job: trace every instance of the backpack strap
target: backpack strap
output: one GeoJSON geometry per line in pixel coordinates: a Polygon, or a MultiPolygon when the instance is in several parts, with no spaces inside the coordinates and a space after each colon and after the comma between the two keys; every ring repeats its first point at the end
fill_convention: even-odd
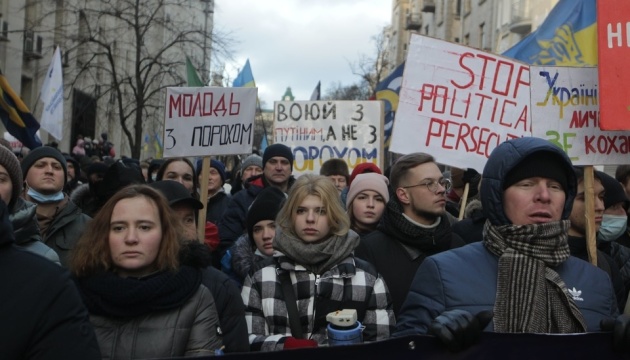
{"type": "Polygon", "coordinates": [[[278,276],[281,283],[284,295],[285,303],[287,308],[288,318],[292,336],[299,339],[303,338],[302,328],[300,322],[300,318],[297,306],[296,298],[291,281],[289,276],[289,272],[284,271],[278,275],[278,276]]]}

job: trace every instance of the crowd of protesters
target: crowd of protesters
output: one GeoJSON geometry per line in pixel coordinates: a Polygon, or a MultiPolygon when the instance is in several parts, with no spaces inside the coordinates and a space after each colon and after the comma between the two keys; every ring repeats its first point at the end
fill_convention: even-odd
{"type": "Polygon", "coordinates": [[[584,169],[573,166],[566,154],[545,140],[534,138],[512,139],[494,149],[483,172],[440,166],[438,154],[411,153],[400,157],[386,170],[368,162],[350,168],[341,158],[323,162],[320,174],[293,175],[293,150],[282,144],[269,145],[262,154],[248,154],[230,171],[219,159],[211,159],[207,178],[202,177],[202,161],[183,157],[142,161],[118,155],[105,133],[98,139],[80,137],[69,153],[61,152],[54,143],[15,155],[4,143],[0,152],[0,293],[12,294],[10,302],[3,300],[0,348],[7,359],[36,357],[93,359],[162,358],[328,346],[326,314],[339,310],[354,309],[363,327],[363,341],[371,342],[413,334],[433,334],[453,352],[473,346],[482,331],[517,333],[574,333],[610,331],[618,351],[630,349],[630,308],[627,304],[630,287],[630,233],[628,229],[630,165],[619,166],[614,177],[595,170],[594,222],[597,235],[597,267],[588,262],[586,233],[584,169]],[[202,239],[197,231],[198,212],[205,208],[202,239]],[[202,185],[207,188],[207,198],[200,198],[202,185]]]}

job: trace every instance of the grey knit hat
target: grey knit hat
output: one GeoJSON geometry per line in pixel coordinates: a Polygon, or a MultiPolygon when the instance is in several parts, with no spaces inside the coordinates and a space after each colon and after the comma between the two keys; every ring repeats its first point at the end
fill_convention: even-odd
{"type": "Polygon", "coordinates": [[[255,154],[253,154],[244,159],[243,163],[242,161],[241,168],[242,171],[246,169],[248,167],[254,165],[260,167],[262,170],[262,158],[255,154]]]}
{"type": "Polygon", "coordinates": [[[7,205],[11,213],[13,206],[20,195],[22,191],[23,180],[22,176],[22,172],[19,161],[13,152],[5,147],[0,145],[0,163],[7,171],[12,182],[12,194],[10,202],[7,205]]]}

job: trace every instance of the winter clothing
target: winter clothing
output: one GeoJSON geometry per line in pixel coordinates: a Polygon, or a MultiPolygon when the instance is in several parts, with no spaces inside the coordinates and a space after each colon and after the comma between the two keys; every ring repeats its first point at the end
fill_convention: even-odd
{"type": "Polygon", "coordinates": [[[525,157],[518,165],[518,167],[512,168],[505,176],[503,184],[503,190],[524,179],[535,177],[542,177],[551,179],[557,181],[561,185],[563,189],[567,189],[567,176],[566,171],[564,168],[556,166],[559,160],[557,155],[552,155],[546,152],[537,152],[525,157]]]}
{"type": "Polygon", "coordinates": [[[452,225],[452,231],[463,239],[466,244],[483,240],[483,230],[486,219],[483,213],[481,201],[477,199],[473,200],[466,206],[464,218],[456,223],[452,225]]]}
{"type": "Polygon", "coordinates": [[[245,234],[238,238],[234,244],[225,254],[221,260],[221,271],[226,274],[241,287],[244,281],[245,277],[268,265],[272,264],[274,260],[272,256],[266,256],[261,253],[256,248],[253,241],[245,234]]]}
{"type": "Polygon", "coordinates": [[[275,187],[267,187],[261,191],[252,203],[247,212],[246,218],[247,234],[251,242],[253,243],[253,227],[259,222],[265,220],[270,220],[275,221],[277,215],[286,197],[284,193],[279,189],[275,187]]]}
{"type": "Polygon", "coordinates": [[[194,198],[184,185],[176,181],[168,180],[161,180],[150,183],[149,186],[161,192],[166,198],[171,207],[178,204],[185,204],[196,210],[202,209],[203,205],[200,201],[194,198]]]}
{"type": "Polygon", "coordinates": [[[350,186],[347,195],[345,204],[347,208],[359,193],[366,190],[371,190],[376,192],[383,197],[386,204],[389,200],[389,192],[388,188],[389,180],[385,176],[374,173],[368,173],[364,174],[359,174],[350,186]]]}
{"type": "Polygon", "coordinates": [[[86,216],[94,217],[100,208],[96,194],[91,190],[89,182],[78,186],[70,195],[70,200],[77,205],[86,216]]]}
{"type": "Polygon", "coordinates": [[[263,167],[262,158],[255,154],[253,154],[249,156],[242,162],[241,167],[241,172],[251,166],[257,166],[261,168],[262,169],[263,167]]]}
{"type": "Polygon", "coordinates": [[[264,152],[262,160],[263,166],[263,170],[268,160],[274,157],[281,157],[285,158],[289,161],[292,171],[293,167],[293,162],[294,158],[291,150],[288,146],[281,144],[274,144],[267,147],[264,152]]]}
{"type": "Polygon", "coordinates": [[[216,224],[220,221],[223,215],[226,211],[230,203],[231,196],[226,193],[223,188],[220,188],[218,192],[209,198],[208,199],[206,207],[206,220],[212,222],[216,224]]]}
{"type": "Polygon", "coordinates": [[[0,146],[0,163],[6,170],[12,183],[12,194],[11,199],[7,205],[10,212],[13,210],[16,201],[22,192],[22,185],[24,180],[19,160],[11,150],[4,147],[5,146],[0,146]]]}
{"type": "MultiPolygon", "coordinates": [[[[211,159],[210,162],[210,168],[214,168],[219,173],[221,180],[222,185],[225,184],[227,176],[226,175],[225,165],[220,161],[219,160],[211,159]]],[[[203,160],[204,159],[197,159],[196,164],[195,163],[197,176],[201,175],[203,160]]]]}
{"type": "Polygon", "coordinates": [[[618,312],[613,288],[606,273],[570,255],[567,241],[569,224],[568,219],[576,193],[577,183],[569,158],[561,149],[542,139],[530,137],[506,141],[493,150],[484,169],[481,193],[484,214],[488,217],[483,233],[483,243],[475,243],[427,258],[416,274],[398,320],[396,335],[425,334],[431,321],[446,310],[461,309],[474,314],[484,310],[494,310],[493,324],[487,327],[486,331],[563,333],[600,330],[600,320],[615,317],[618,312]],[[533,153],[540,159],[540,152],[548,159],[554,159],[553,168],[563,170],[546,173],[535,173],[529,176],[550,176],[562,184],[567,195],[561,220],[543,224],[513,225],[505,213],[503,206],[504,178],[533,153]]]}
{"type": "Polygon", "coordinates": [[[356,166],[351,173],[348,184],[348,186],[350,186],[356,177],[356,176],[360,174],[371,173],[375,173],[382,174],[382,172],[380,168],[376,165],[372,163],[369,163],[365,162],[367,163],[362,163],[356,166]]]}
{"type": "Polygon", "coordinates": [[[35,218],[37,205],[26,201],[18,197],[16,205],[13,211],[9,216],[11,222],[15,233],[15,244],[33,253],[40,255],[61,266],[59,258],[56,252],[41,241],[41,235],[35,218]]]}
{"type": "Polygon", "coordinates": [[[344,176],[347,182],[349,179],[349,171],[347,163],[343,160],[335,158],[331,158],[323,163],[320,169],[320,175],[327,176],[335,175],[344,176]]]}
{"type": "Polygon", "coordinates": [[[100,209],[117,191],[129,185],[136,184],[144,184],[145,182],[144,177],[139,166],[131,165],[127,165],[121,161],[117,161],[110,166],[105,173],[102,181],[96,192],[100,209]]]}
{"type": "Polygon", "coordinates": [[[462,239],[451,232],[451,226],[446,214],[441,216],[437,227],[429,229],[422,228],[411,223],[402,214],[402,205],[393,197],[387,204],[377,230],[362,238],[359,246],[355,252],[355,256],[370,262],[383,277],[386,282],[394,304],[394,312],[398,315],[401,307],[407,295],[409,288],[417,269],[427,256],[458,247],[464,245],[462,239]]]}
{"type": "MultiPolygon", "coordinates": [[[[287,310],[280,277],[287,273],[295,292],[302,330],[305,338],[317,341],[318,344],[327,344],[325,315],[330,312],[341,309],[357,309],[359,321],[365,326],[363,337],[365,341],[383,340],[388,338],[395,323],[391,300],[384,281],[369,263],[353,257],[351,253],[331,267],[317,275],[289,258],[280,254],[276,259],[276,264],[267,266],[246,277],[241,294],[245,304],[251,349],[267,351],[283,349],[287,340],[291,335],[287,310]]],[[[356,233],[350,232],[347,241],[357,237],[356,233]]],[[[298,238],[291,241],[301,242],[298,238]]],[[[336,242],[340,239],[329,239],[336,242]]]]}
{"type": "Polygon", "coordinates": [[[0,200],[0,267],[0,293],[5,295],[0,298],[0,347],[4,359],[28,359],[45,357],[52,359],[100,359],[100,354],[94,331],[88,320],[88,315],[74,284],[70,279],[68,271],[37,255],[24,251],[13,245],[13,232],[4,203],[0,200]]]}
{"type": "Polygon", "coordinates": [[[627,211],[630,204],[630,201],[627,196],[625,192],[623,187],[616,179],[605,173],[597,171],[597,176],[601,181],[602,184],[605,189],[604,202],[604,207],[607,209],[612,206],[618,203],[623,203],[623,206],[627,211]]]}
{"type": "Polygon", "coordinates": [[[62,166],[64,173],[64,185],[67,180],[67,164],[65,158],[61,152],[55,148],[48,146],[41,146],[30,151],[23,159],[21,163],[21,167],[24,180],[28,174],[28,170],[32,167],[35,162],[40,159],[45,157],[52,158],[58,161],[62,166]]]}

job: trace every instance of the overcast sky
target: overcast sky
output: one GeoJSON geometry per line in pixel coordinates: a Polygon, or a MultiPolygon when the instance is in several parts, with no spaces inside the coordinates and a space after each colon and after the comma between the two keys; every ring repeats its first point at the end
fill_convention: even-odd
{"type": "Polygon", "coordinates": [[[391,21],[391,0],[215,0],[214,17],[215,30],[229,31],[238,42],[233,46],[234,62],[225,64],[230,83],[248,58],[258,90],[259,97],[267,109],[273,109],[273,102],[279,100],[289,85],[296,100],[308,100],[318,81],[322,82],[322,95],[336,82],[346,85],[358,82],[359,77],[352,74],[350,63],[356,62],[362,54],[374,57],[375,45],[372,39],[391,21]]]}

